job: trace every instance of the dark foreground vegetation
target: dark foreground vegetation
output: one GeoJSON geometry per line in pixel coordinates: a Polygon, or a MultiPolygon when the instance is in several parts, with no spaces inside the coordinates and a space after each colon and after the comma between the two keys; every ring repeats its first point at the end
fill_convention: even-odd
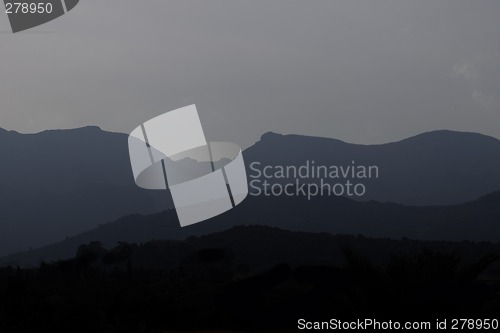
{"type": "Polygon", "coordinates": [[[98,242],[82,245],[73,259],[51,263],[43,263],[36,268],[7,267],[0,269],[0,332],[156,332],[212,329],[243,331],[296,331],[298,318],[321,321],[337,318],[342,319],[375,318],[379,320],[431,320],[447,318],[496,318],[500,312],[497,253],[500,245],[488,243],[451,243],[378,240],[359,237],[290,232],[264,227],[238,227],[221,233],[179,241],[153,241],[141,244],[122,243],[108,251],[98,242]]]}

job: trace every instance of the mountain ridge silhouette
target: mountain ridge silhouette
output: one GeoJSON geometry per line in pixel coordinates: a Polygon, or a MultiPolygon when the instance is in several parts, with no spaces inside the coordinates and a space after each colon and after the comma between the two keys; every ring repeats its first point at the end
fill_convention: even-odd
{"type": "Polygon", "coordinates": [[[42,261],[52,261],[72,257],[79,245],[98,240],[107,247],[113,247],[118,242],[140,243],[155,240],[182,240],[192,236],[201,236],[219,232],[238,226],[258,225],[299,232],[321,233],[355,235],[361,234],[367,237],[398,239],[412,239],[424,241],[470,241],[481,242],[485,241],[500,243],[500,190],[467,203],[449,206],[406,206],[394,203],[380,203],[375,201],[359,202],[341,197],[318,197],[311,200],[301,197],[249,197],[239,207],[207,221],[184,228],[180,228],[174,209],[148,215],[137,214],[126,216],[60,242],[31,251],[23,252],[0,258],[0,265],[37,265],[42,261]]]}
{"type": "MultiPolygon", "coordinates": [[[[167,192],[142,190],[135,185],[130,167],[127,144],[127,134],[106,132],[95,125],[76,129],[49,130],[32,134],[24,134],[14,131],[0,130],[0,198],[2,202],[0,216],[0,255],[23,251],[29,248],[37,248],[92,229],[98,225],[130,214],[141,213],[147,214],[165,210],[173,206],[167,192]]],[[[366,181],[367,194],[359,200],[374,200],[382,202],[396,202],[408,205],[447,205],[467,202],[500,188],[500,140],[480,134],[447,131],[425,133],[396,142],[379,145],[360,145],[347,143],[336,139],[311,137],[300,135],[283,135],[270,132],[263,134],[261,139],[243,152],[247,166],[256,161],[273,165],[281,164],[298,165],[305,160],[314,160],[319,164],[349,164],[354,159],[357,163],[380,164],[380,179],[366,181]]]]}
{"type": "MultiPolygon", "coordinates": [[[[358,200],[375,200],[383,202],[396,202],[408,205],[447,205],[468,202],[480,196],[500,189],[500,140],[482,134],[441,130],[424,133],[395,142],[372,145],[351,144],[335,139],[266,133],[251,147],[244,151],[244,155],[247,166],[256,161],[265,166],[301,166],[307,161],[314,161],[316,165],[330,166],[335,165],[350,165],[353,160],[358,165],[375,165],[380,169],[379,179],[367,179],[363,181],[368,192],[358,200]]],[[[287,180],[272,180],[277,183],[290,182],[287,180]]],[[[246,167],[250,178],[252,174],[251,167],[246,167]]],[[[315,184],[320,180],[307,180],[315,184]]]]}

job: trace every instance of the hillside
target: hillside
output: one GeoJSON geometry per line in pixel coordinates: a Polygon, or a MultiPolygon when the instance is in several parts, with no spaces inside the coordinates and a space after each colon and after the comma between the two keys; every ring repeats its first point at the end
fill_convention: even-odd
{"type": "Polygon", "coordinates": [[[500,241],[500,229],[498,225],[500,218],[500,192],[496,192],[468,203],[451,206],[414,207],[390,203],[366,202],[359,202],[339,197],[318,197],[311,200],[301,197],[249,197],[235,209],[204,222],[183,228],[179,226],[175,212],[172,210],[150,215],[131,215],[100,226],[100,227],[45,247],[0,258],[0,265],[14,264],[27,265],[38,265],[42,260],[50,261],[72,257],[79,245],[99,240],[108,249],[120,241],[135,243],[166,239],[181,240],[191,236],[199,236],[221,231],[240,225],[261,225],[281,228],[285,230],[322,233],[356,235],[361,234],[368,237],[389,238],[398,240],[404,238],[420,240],[451,241],[500,241]]]}
{"type": "MultiPolygon", "coordinates": [[[[135,185],[130,168],[126,134],[104,132],[95,126],[80,129],[47,131],[35,134],[22,134],[11,131],[0,130],[0,201],[0,256],[36,248],[91,230],[100,225],[130,214],[148,214],[172,208],[168,192],[142,190],[135,185]]],[[[349,165],[354,161],[360,165],[376,165],[380,172],[379,178],[362,180],[366,187],[366,196],[350,198],[361,201],[393,202],[406,205],[454,205],[466,202],[500,189],[500,141],[480,134],[436,130],[397,142],[379,145],[355,145],[332,139],[267,133],[253,146],[245,150],[244,155],[250,181],[255,176],[249,165],[257,161],[263,166],[299,166],[308,161],[315,161],[316,165],[349,165]]],[[[267,211],[271,205],[296,205],[315,211],[320,218],[309,226],[315,231],[354,232],[359,230],[377,235],[386,235],[388,230],[397,230],[395,226],[387,227],[391,222],[368,222],[358,215],[370,216],[374,210],[377,220],[389,214],[389,221],[397,220],[400,209],[397,205],[386,205],[379,209],[377,204],[363,206],[359,212],[349,212],[350,203],[342,203],[340,211],[331,212],[321,204],[331,205],[332,200],[319,198],[312,203],[304,203],[298,198],[286,201],[268,198],[269,205],[256,204],[257,209],[267,211]],[[335,218],[341,216],[349,222],[329,225],[322,216],[323,211],[335,218]]],[[[415,208],[399,231],[387,234],[394,237],[409,235],[425,238],[429,231],[419,229],[418,216],[428,210],[415,208]]],[[[445,239],[456,239],[467,233],[458,225],[450,229],[451,234],[439,231],[440,226],[464,218],[460,214],[453,218],[447,215],[444,221],[435,221],[436,236],[445,239]]],[[[250,217],[238,216],[239,220],[265,219],[265,223],[277,223],[288,228],[303,228],[304,220],[291,216],[284,222],[269,221],[269,216],[255,217],[251,211],[250,217]]],[[[178,230],[174,213],[163,230],[165,236],[181,237],[189,236],[190,232],[178,230]]],[[[470,230],[472,239],[493,238],[480,230],[470,230]]],[[[273,180],[273,182],[290,182],[294,179],[273,180]]],[[[212,227],[201,226],[196,228],[210,231],[212,227]]],[[[307,179],[311,184],[319,180],[307,179]]],[[[304,212],[297,212],[295,216],[302,216],[304,212]]]]}
{"type": "MultiPolygon", "coordinates": [[[[354,161],[356,165],[377,166],[379,170],[379,178],[359,180],[366,185],[366,194],[360,198],[351,197],[360,201],[373,200],[384,202],[393,202],[409,205],[449,205],[467,202],[486,194],[500,189],[500,141],[494,138],[475,133],[448,131],[443,130],[425,133],[396,142],[377,145],[362,145],[346,143],[335,139],[266,133],[256,144],[245,151],[245,159],[248,166],[254,161],[262,163],[260,169],[266,166],[300,166],[313,161],[315,165],[332,166],[349,166],[354,161]]],[[[258,174],[248,168],[249,176],[258,174]]],[[[320,182],[316,179],[308,179],[308,182],[320,182]]]]}
{"type": "Polygon", "coordinates": [[[0,269],[0,331],[31,331],[49,327],[51,332],[86,331],[99,332],[108,330],[129,331],[144,330],[146,319],[149,327],[163,331],[199,331],[203,329],[246,332],[250,326],[253,331],[295,332],[298,318],[324,320],[331,317],[345,321],[360,318],[391,318],[395,320],[428,320],[434,316],[441,318],[460,318],[465,313],[471,318],[490,318],[498,314],[500,265],[495,260],[500,254],[500,244],[463,242],[428,242],[405,240],[393,240],[319,233],[292,232],[268,227],[251,226],[232,228],[226,231],[180,241],[164,240],[137,244],[121,243],[108,251],[97,242],[81,245],[70,259],[41,265],[32,269],[8,267],[0,269]]]}

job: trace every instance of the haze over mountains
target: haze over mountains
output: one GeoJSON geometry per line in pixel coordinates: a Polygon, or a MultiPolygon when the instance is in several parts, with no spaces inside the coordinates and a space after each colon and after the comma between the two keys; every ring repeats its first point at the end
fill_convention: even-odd
{"type": "MultiPolygon", "coordinates": [[[[123,216],[135,213],[146,214],[160,211],[172,207],[168,192],[142,190],[135,186],[130,168],[126,134],[104,132],[95,126],[80,129],[49,131],[36,134],[22,134],[0,130],[0,201],[0,256],[57,242],[123,216]]],[[[308,160],[320,165],[348,165],[353,161],[363,165],[378,165],[381,177],[365,181],[367,192],[360,200],[387,201],[410,205],[447,205],[463,203],[500,189],[500,141],[480,134],[445,131],[437,131],[422,134],[402,141],[380,145],[355,145],[332,139],[267,133],[253,146],[244,151],[244,156],[247,166],[256,161],[264,165],[301,165],[308,160]]],[[[178,239],[197,232],[212,231],[212,222],[203,223],[193,229],[178,230],[175,212],[168,212],[172,216],[163,222],[158,222],[159,236],[178,239]]],[[[338,228],[330,230],[330,220],[313,231],[369,233],[373,230],[388,230],[366,220],[372,214],[367,212],[351,225],[351,229],[338,228]]],[[[323,210],[322,206],[337,206],[338,201],[349,212],[348,206],[358,211],[357,202],[336,198],[329,197],[316,200],[322,205],[314,207],[300,198],[292,198],[308,215],[313,208],[323,210]]],[[[262,216],[250,215],[247,221],[252,223],[257,219],[275,226],[276,212],[265,213],[277,198],[258,198],[260,203],[254,207],[262,216]]],[[[370,203],[363,206],[391,215],[404,210],[404,217],[415,214],[428,222],[428,218],[419,213],[425,209],[370,203]]],[[[305,220],[298,220],[289,214],[285,214],[288,218],[281,227],[300,230],[305,220]]],[[[411,225],[397,233],[373,235],[398,237],[412,234],[418,223],[415,216],[411,225]]],[[[440,237],[459,239],[463,234],[451,237],[443,233],[435,233],[436,239],[440,237]]],[[[472,234],[473,239],[482,239],[483,235],[472,234]]],[[[278,201],[284,205],[295,205],[289,201],[278,201]]],[[[138,228],[134,234],[140,239],[141,232],[138,228]]],[[[433,212],[442,212],[444,208],[436,208],[433,212]]],[[[339,211],[327,212],[335,217],[339,211]]],[[[145,240],[152,235],[146,231],[145,240]]],[[[494,232],[487,239],[494,240],[494,232]]],[[[449,219],[445,219],[446,223],[454,223],[449,219]]],[[[238,215],[239,222],[245,217],[238,215]]]]}
{"type": "Polygon", "coordinates": [[[341,197],[317,197],[310,200],[303,197],[249,197],[235,209],[204,222],[187,227],[181,228],[174,210],[150,215],[131,215],[103,225],[89,231],[45,247],[0,258],[0,265],[11,265],[36,266],[42,261],[48,262],[72,257],[80,245],[98,241],[108,248],[115,246],[118,242],[138,243],[153,240],[182,240],[190,236],[198,236],[226,230],[239,225],[260,225],[276,227],[284,230],[353,235],[361,234],[370,237],[398,239],[406,238],[420,240],[443,241],[483,241],[500,242],[500,191],[468,203],[450,206],[438,206],[416,207],[390,203],[360,202],[341,197]]]}

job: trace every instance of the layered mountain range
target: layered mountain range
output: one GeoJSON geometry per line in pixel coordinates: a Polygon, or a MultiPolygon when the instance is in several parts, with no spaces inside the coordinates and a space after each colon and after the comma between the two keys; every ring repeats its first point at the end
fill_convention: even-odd
{"type": "MultiPolygon", "coordinates": [[[[11,131],[0,130],[0,256],[54,244],[72,244],[67,251],[56,250],[53,255],[37,253],[38,259],[52,260],[59,256],[72,255],[76,243],[91,240],[99,240],[110,244],[118,240],[139,241],[154,238],[179,239],[192,235],[207,233],[244,223],[278,226],[285,229],[321,232],[365,234],[380,237],[406,237],[428,239],[443,239],[500,240],[494,229],[498,220],[498,193],[500,182],[500,140],[479,134],[445,131],[429,132],[397,142],[378,145],[360,145],[347,143],[334,139],[266,133],[255,144],[243,151],[250,182],[256,175],[251,163],[258,163],[260,167],[293,166],[298,167],[308,162],[324,166],[370,165],[378,167],[378,177],[363,180],[367,192],[361,197],[345,198],[332,196],[316,197],[313,201],[303,197],[249,197],[242,206],[224,215],[190,228],[179,228],[175,211],[165,211],[173,207],[169,193],[162,191],[146,191],[135,186],[131,171],[125,134],[104,132],[95,126],[80,129],[48,131],[36,134],[22,134],[11,131]],[[130,233],[123,233],[127,221],[133,221],[130,233]],[[151,214],[165,210],[158,215],[121,217],[133,214],[151,214]],[[148,227],[148,221],[157,221],[154,228],[148,227]],[[111,227],[118,229],[106,232],[111,227]]],[[[272,179],[276,183],[290,182],[294,179],[272,179]]],[[[308,179],[312,184],[319,179],[308,179]]]]}

